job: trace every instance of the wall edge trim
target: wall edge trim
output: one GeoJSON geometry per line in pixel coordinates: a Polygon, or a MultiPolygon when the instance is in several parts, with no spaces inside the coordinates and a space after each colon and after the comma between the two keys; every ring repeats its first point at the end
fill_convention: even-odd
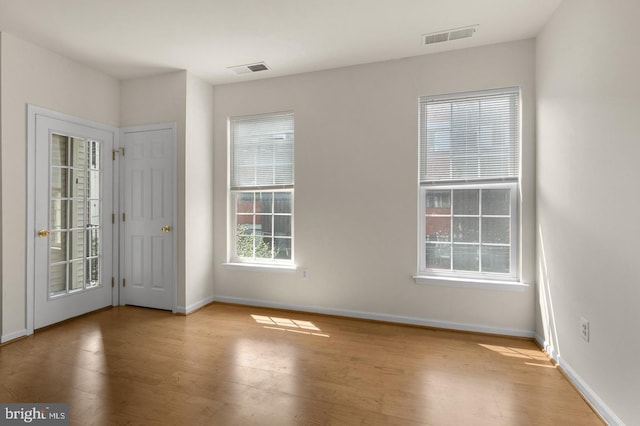
{"type": "Polygon", "coordinates": [[[24,329],[13,332],[0,336],[0,343],[4,344],[13,340],[30,335],[33,333],[29,333],[27,329],[24,329]]]}
{"type": "Polygon", "coordinates": [[[534,338],[534,331],[519,329],[514,329],[454,322],[422,318],[395,315],[380,313],[350,310],[306,305],[289,304],[272,301],[224,296],[214,296],[212,301],[259,307],[263,307],[314,313],[370,320],[435,328],[471,332],[519,337],[530,338],[534,338]]]}
{"type": "Polygon", "coordinates": [[[185,307],[183,306],[176,306],[174,313],[188,315],[215,301],[214,297],[211,296],[204,299],[198,301],[185,307]]]}
{"type": "Polygon", "coordinates": [[[604,401],[600,397],[580,376],[571,366],[568,362],[563,359],[547,341],[542,338],[539,334],[535,333],[535,339],[540,345],[558,365],[559,367],[570,382],[598,415],[609,425],[618,425],[622,426],[625,424],[604,401]]]}

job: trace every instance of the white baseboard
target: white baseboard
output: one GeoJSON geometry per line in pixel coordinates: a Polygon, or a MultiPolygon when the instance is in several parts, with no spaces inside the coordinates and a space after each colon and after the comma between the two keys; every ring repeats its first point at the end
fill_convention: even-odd
{"type": "Polygon", "coordinates": [[[541,347],[549,354],[549,356],[557,362],[558,356],[554,348],[540,336],[536,333],[535,332],[534,338],[535,340],[539,345],[541,347]]]}
{"type": "Polygon", "coordinates": [[[212,296],[205,299],[203,299],[186,307],[176,306],[174,313],[184,314],[187,315],[213,302],[215,298],[212,296]]]}
{"type": "Polygon", "coordinates": [[[29,333],[27,329],[22,329],[24,330],[21,330],[4,335],[0,336],[0,343],[4,343],[21,337],[27,336],[33,333],[29,333]]]}
{"type": "Polygon", "coordinates": [[[400,316],[387,314],[348,310],[304,305],[293,305],[270,301],[223,296],[215,296],[213,301],[243,305],[281,309],[298,311],[355,318],[388,322],[454,330],[494,334],[521,337],[534,338],[534,332],[529,330],[513,329],[487,326],[465,323],[461,323],[412,317],[400,316]]]}
{"type": "Polygon", "coordinates": [[[589,403],[593,408],[609,425],[616,426],[624,426],[624,423],[598,395],[556,351],[552,346],[536,333],[534,338],[556,362],[563,371],[567,377],[574,386],[589,403]]]}

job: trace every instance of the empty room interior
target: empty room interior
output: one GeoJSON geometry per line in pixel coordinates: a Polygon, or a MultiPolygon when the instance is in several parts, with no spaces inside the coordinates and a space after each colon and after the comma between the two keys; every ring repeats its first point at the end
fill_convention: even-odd
{"type": "Polygon", "coordinates": [[[640,179],[640,3],[636,0],[330,0],[158,1],[0,0],[0,404],[66,403],[71,424],[550,424],[640,425],[640,281],[633,267],[639,257],[640,205],[636,184],[640,179]]]}

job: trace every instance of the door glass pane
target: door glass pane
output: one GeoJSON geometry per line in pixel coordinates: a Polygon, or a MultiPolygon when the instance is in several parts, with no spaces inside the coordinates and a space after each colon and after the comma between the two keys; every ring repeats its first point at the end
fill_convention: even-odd
{"type": "Polygon", "coordinates": [[[73,200],[69,202],[71,208],[69,212],[68,212],[70,217],[71,223],[71,227],[76,228],[84,228],[85,214],[85,209],[84,211],[85,206],[83,200],[73,200]]]}
{"type": "Polygon", "coordinates": [[[64,168],[56,167],[52,167],[51,174],[51,190],[50,194],[52,199],[61,198],[66,198],[68,195],[68,184],[67,179],[68,173],[68,169],[64,168]]]}
{"type": "Polygon", "coordinates": [[[70,263],[69,269],[69,273],[70,291],[77,290],[84,288],[84,260],[74,262],[70,263]]]}
{"type": "Polygon", "coordinates": [[[51,160],[53,166],[68,166],[68,138],[65,136],[54,134],[52,135],[51,152],[51,160]]]}
{"type": "Polygon", "coordinates": [[[70,166],[79,168],[84,169],[86,168],[85,143],[84,139],[75,138],[71,138],[71,162],[70,166]]]}
{"type": "Polygon", "coordinates": [[[100,226],[100,204],[101,204],[99,200],[92,200],[88,202],[89,206],[89,210],[87,226],[100,226]]]}
{"type": "Polygon", "coordinates": [[[95,141],[89,141],[89,168],[96,170],[100,168],[100,157],[99,142],[95,141]]]}
{"type": "Polygon", "coordinates": [[[50,252],[50,263],[56,263],[66,261],[68,256],[67,251],[67,231],[57,232],[53,231],[49,236],[50,252]]]}
{"type": "Polygon", "coordinates": [[[86,194],[85,193],[85,171],[77,169],[70,169],[71,193],[70,197],[79,198],[84,198],[86,194]]]}
{"type": "Polygon", "coordinates": [[[87,280],[86,287],[94,287],[99,285],[99,274],[100,270],[99,265],[99,258],[92,258],[87,261],[87,280]]]}
{"type": "Polygon", "coordinates": [[[66,229],[68,225],[67,224],[67,212],[68,200],[51,200],[50,211],[50,229],[55,230],[66,229]]]}
{"type": "Polygon", "coordinates": [[[100,171],[93,170],[88,172],[88,176],[89,180],[88,187],[89,192],[88,197],[94,199],[100,198],[100,171]]]}
{"type": "Polygon", "coordinates": [[[88,230],[89,240],[89,251],[88,256],[93,257],[99,255],[100,245],[101,245],[100,236],[100,229],[92,229],[88,230]]]}
{"type": "Polygon", "coordinates": [[[70,259],[80,259],[85,257],[85,230],[76,230],[70,232],[70,239],[69,243],[70,247],[70,259]]]}
{"type": "Polygon", "coordinates": [[[82,290],[86,288],[94,287],[100,285],[101,245],[101,212],[102,202],[101,197],[100,142],[59,135],[51,135],[51,148],[49,228],[52,232],[49,237],[49,258],[50,262],[49,295],[54,296],[82,290]]]}
{"type": "Polygon", "coordinates": [[[53,295],[66,293],[67,269],[67,263],[62,263],[64,264],[51,265],[50,270],[49,285],[49,289],[50,295],[53,295]]]}

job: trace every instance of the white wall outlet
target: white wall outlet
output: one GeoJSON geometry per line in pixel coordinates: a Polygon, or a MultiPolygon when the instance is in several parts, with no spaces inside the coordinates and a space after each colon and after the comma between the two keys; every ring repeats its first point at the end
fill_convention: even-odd
{"type": "Polygon", "coordinates": [[[582,337],[585,341],[589,342],[589,322],[586,318],[581,318],[581,325],[580,332],[582,337]]]}
{"type": "Polygon", "coordinates": [[[309,279],[308,278],[308,270],[307,268],[303,268],[301,272],[301,276],[303,280],[309,279]]]}

